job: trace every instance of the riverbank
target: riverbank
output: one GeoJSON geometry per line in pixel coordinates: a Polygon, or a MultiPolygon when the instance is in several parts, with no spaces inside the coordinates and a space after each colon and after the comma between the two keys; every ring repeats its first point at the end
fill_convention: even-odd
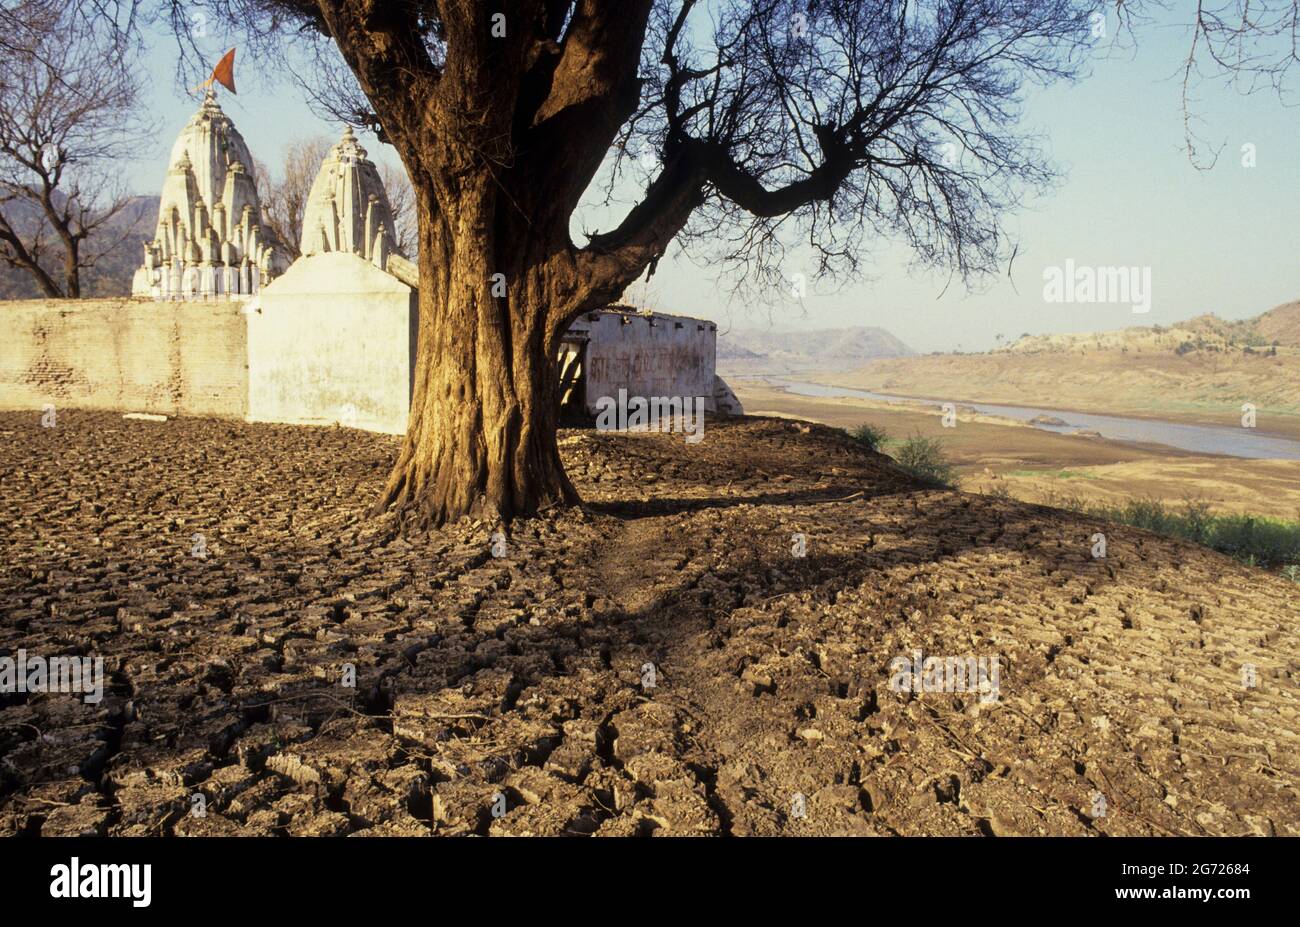
{"type": "Polygon", "coordinates": [[[858,370],[803,374],[801,378],[818,383],[917,398],[952,396],[971,402],[1015,406],[1029,403],[1047,409],[1074,410],[1180,424],[1240,427],[1242,403],[1249,402],[1256,407],[1257,433],[1300,439],[1300,351],[1284,347],[1276,356],[1196,353],[1096,351],[1085,354],[1005,352],[970,355],[941,355],[873,360],[858,370]]]}
{"type": "Polygon", "coordinates": [[[1216,513],[1258,515],[1300,520],[1300,462],[1283,460],[1257,460],[1194,453],[1156,444],[1141,444],[1052,432],[1015,421],[971,413],[958,402],[956,427],[943,428],[941,409],[931,402],[892,403],[849,397],[801,397],[764,381],[738,378],[730,382],[749,414],[803,418],[846,429],[869,423],[897,439],[917,434],[942,440],[946,456],[954,465],[965,489],[1047,504],[1067,497],[1098,505],[1119,506],[1132,499],[1150,498],[1175,507],[1192,499],[1207,503],[1216,513]]]}
{"type": "Polygon", "coordinates": [[[1256,424],[1244,425],[1244,419],[1231,424],[1209,424],[1053,407],[1018,404],[990,404],[980,400],[954,400],[950,397],[886,394],[810,381],[774,378],[768,384],[794,394],[818,397],[845,396],[893,405],[906,404],[928,408],[952,403],[988,420],[1026,425],[1063,434],[1083,433],[1117,442],[1160,445],[1197,454],[1263,459],[1300,460],[1300,441],[1282,434],[1261,432],[1256,424]]]}

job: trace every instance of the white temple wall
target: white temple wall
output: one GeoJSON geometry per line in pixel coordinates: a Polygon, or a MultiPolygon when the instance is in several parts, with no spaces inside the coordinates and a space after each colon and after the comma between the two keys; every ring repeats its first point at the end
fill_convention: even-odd
{"type": "Polygon", "coordinates": [[[339,251],[302,257],[248,303],[249,420],[301,424],[338,424],[389,434],[405,434],[411,392],[418,311],[414,290],[359,256],[339,251]]]}
{"type": "MultiPolygon", "coordinates": [[[[82,408],[245,419],[251,421],[319,425],[337,424],[388,434],[405,433],[412,386],[418,319],[416,290],[355,254],[332,252],[301,258],[252,299],[181,302],[140,299],[82,300],[36,300],[0,303],[0,409],[82,408]]],[[[594,320],[584,316],[571,327],[571,334],[586,338],[586,406],[594,415],[596,399],[626,389],[629,396],[705,397],[708,412],[715,412],[715,325],[701,319],[604,311],[594,320]]]]}
{"type": "Polygon", "coordinates": [[[596,400],[605,396],[617,398],[619,389],[626,389],[629,397],[704,397],[706,410],[714,412],[716,340],[716,324],[704,320],[660,314],[650,315],[606,311],[583,315],[570,328],[570,335],[585,334],[588,338],[586,362],[586,407],[589,414],[596,414],[596,400]]]}

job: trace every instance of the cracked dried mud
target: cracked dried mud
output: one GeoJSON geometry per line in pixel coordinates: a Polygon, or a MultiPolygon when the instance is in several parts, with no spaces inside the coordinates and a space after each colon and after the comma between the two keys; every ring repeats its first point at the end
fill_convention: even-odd
{"type": "Polygon", "coordinates": [[[678,436],[562,432],[562,455],[587,505],[514,524],[503,558],[491,554],[492,525],[465,522],[427,535],[399,537],[390,518],[366,519],[387,474],[397,439],[355,431],[200,420],[124,421],[119,414],[64,411],[50,430],[33,413],[0,414],[0,493],[7,523],[0,537],[0,652],[103,657],[105,697],[93,705],[70,693],[0,695],[0,834],[334,835],[1293,834],[1300,832],[1296,688],[1300,586],[1199,547],[1017,501],[925,488],[832,429],[758,417],[710,424],[704,442],[689,446],[678,436]],[[995,703],[964,692],[898,693],[890,685],[890,660],[914,652],[997,659],[1001,686],[995,703]],[[1108,557],[1093,559],[1089,538],[1106,533],[1108,557]],[[1242,664],[1256,666],[1256,685],[1242,686],[1242,664]],[[793,535],[805,535],[806,557],[793,556],[793,535]]]}

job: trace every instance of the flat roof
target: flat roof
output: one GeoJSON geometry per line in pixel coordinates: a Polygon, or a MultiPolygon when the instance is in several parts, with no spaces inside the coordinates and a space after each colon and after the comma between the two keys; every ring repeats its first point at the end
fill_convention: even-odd
{"type": "MultiPolygon", "coordinates": [[[[633,316],[633,317],[662,319],[680,321],[688,321],[712,325],[717,325],[712,320],[696,317],[672,314],[655,311],[648,312],[623,305],[610,305],[594,311],[604,314],[633,316]]],[[[588,321],[586,312],[574,322],[588,321]]]]}

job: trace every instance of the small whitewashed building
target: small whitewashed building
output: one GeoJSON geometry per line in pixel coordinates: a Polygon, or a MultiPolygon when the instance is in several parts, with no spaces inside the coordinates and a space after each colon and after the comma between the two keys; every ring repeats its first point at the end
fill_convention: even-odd
{"type": "Polygon", "coordinates": [[[614,306],[585,314],[570,326],[558,360],[561,368],[561,407],[568,419],[595,416],[597,403],[602,397],[616,397],[622,388],[630,396],[704,398],[706,413],[743,414],[742,406],[728,386],[716,373],[716,324],[704,319],[637,310],[627,306],[614,306]]]}
{"type": "Polygon", "coordinates": [[[416,267],[394,251],[395,236],[391,208],[376,167],[349,128],[325,158],[314,181],[304,211],[301,245],[302,256],[247,304],[248,404],[246,418],[251,421],[320,424],[338,423],[367,430],[396,434],[405,432],[413,381],[418,317],[416,267]]]}

